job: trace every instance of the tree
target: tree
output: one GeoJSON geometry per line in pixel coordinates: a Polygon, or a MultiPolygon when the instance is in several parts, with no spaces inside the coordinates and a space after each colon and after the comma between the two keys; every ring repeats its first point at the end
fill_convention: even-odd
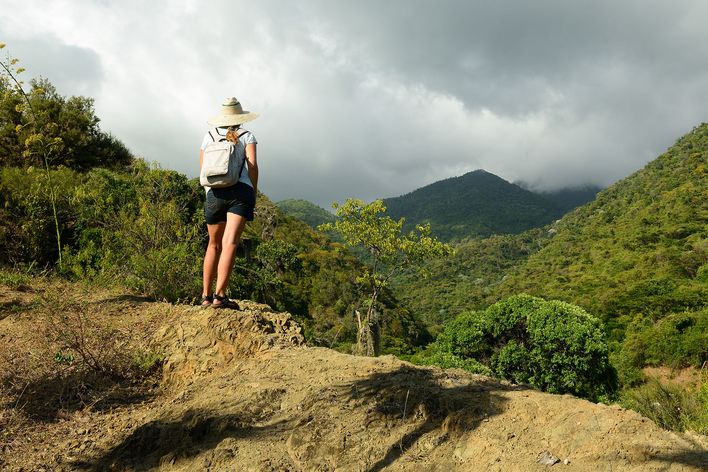
{"type": "MultiPolygon", "coordinates": [[[[100,130],[100,119],[95,115],[93,98],[81,96],[62,96],[48,80],[43,78],[30,80],[27,87],[20,78],[26,69],[19,67],[19,60],[8,54],[5,60],[0,60],[0,165],[24,167],[28,165],[44,166],[45,148],[51,143],[51,151],[48,155],[50,167],[64,166],[81,171],[86,171],[96,167],[103,167],[125,170],[133,161],[133,156],[123,143],[110,134],[100,130]]],[[[0,43],[0,50],[5,46],[0,43]]]]}
{"type": "Polygon", "coordinates": [[[364,248],[371,257],[371,263],[356,280],[363,288],[368,297],[361,307],[365,309],[364,316],[357,308],[356,313],[358,326],[357,351],[361,355],[376,356],[380,351],[380,329],[381,321],[377,302],[382,290],[387,286],[392,276],[404,268],[418,265],[425,260],[436,257],[448,256],[453,252],[451,247],[430,236],[430,225],[419,225],[407,235],[402,233],[403,218],[397,221],[382,215],[386,210],[382,201],[378,200],[368,204],[356,199],[348,199],[343,205],[333,204],[338,218],[335,222],[322,225],[318,228],[323,231],[335,231],[341,234],[347,246],[364,248]]]}
{"type": "Polygon", "coordinates": [[[594,400],[606,398],[616,390],[616,374],[609,361],[609,350],[601,322],[577,306],[555,300],[548,301],[526,295],[516,295],[492,305],[485,310],[464,313],[448,323],[428,353],[434,364],[436,358],[447,359],[447,363],[455,362],[461,364],[473,360],[489,369],[493,375],[519,383],[525,383],[552,393],[570,393],[594,400]]]}
{"type": "MultiPolygon", "coordinates": [[[[63,254],[61,235],[62,231],[57,210],[57,191],[50,168],[64,166],[83,171],[99,166],[117,168],[125,168],[133,162],[133,156],[119,140],[99,129],[99,118],[94,114],[93,99],[85,97],[62,97],[47,79],[31,80],[29,91],[25,91],[24,82],[19,79],[25,68],[18,66],[19,60],[8,53],[5,60],[0,60],[0,166],[26,167],[40,166],[44,168],[47,183],[46,190],[49,196],[55,227],[58,261],[61,267],[63,254]]],[[[0,49],[5,49],[5,44],[0,43],[0,49]]]]}

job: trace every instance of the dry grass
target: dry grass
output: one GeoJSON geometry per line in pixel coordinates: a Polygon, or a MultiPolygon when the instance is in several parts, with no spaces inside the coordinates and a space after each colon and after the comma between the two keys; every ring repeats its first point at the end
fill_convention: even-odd
{"type": "Polygon", "coordinates": [[[650,378],[647,383],[624,393],[622,400],[623,405],[636,411],[653,421],[664,429],[676,431],[684,431],[688,430],[703,434],[708,434],[708,380],[704,377],[698,387],[689,387],[661,381],[655,378],[650,378]]]}
{"type": "MultiPolygon", "coordinates": [[[[11,314],[3,321],[3,334],[0,338],[0,452],[21,447],[23,443],[31,441],[32,431],[57,421],[79,411],[97,411],[140,402],[150,397],[150,387],[156,383],[155,375],[163,358],[149,349],[140,325],[126,321],[116,313],[115,303],[90,299],[75,289],[70,290],[60,284],[47,284],[37,291],[22,294],[26,307],[11,314]]],[[[7,291],[0,298],[15,299],[18,293],[7,291]]]]}

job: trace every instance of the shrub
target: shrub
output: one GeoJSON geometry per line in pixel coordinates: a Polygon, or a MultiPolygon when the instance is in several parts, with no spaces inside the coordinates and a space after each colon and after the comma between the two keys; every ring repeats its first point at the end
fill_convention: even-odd
{"type": "Polygon", "coordinates": [[[118,232],[123,236],[122,241],[126,256],[116,270],[126,275],[125,284],[131,289],[158,299],[176,300],[192,297],[201,291],[201,228],[195,223],[189,224],[184,222],[174,202],[156,202],[142,201],[137,216],[122,214],[117,218],[118,232]]]}
{"type": "MultiPolygon", "coordinates": [[[[30,286],[32,278],[30,273],[17,270],[6,269],[0,268],[0,285],[6,286],[14,290],[24,290],[30,286]]],[[[1,315],[0,319],[2,319],[1,315]]]]}
{"type": "Polygon", "coordinates": [[[179,173],[160,169],[139,161],[134,165],[131,175],[102,169],[90,171],[86,184],[75,190],[75,208],[74,235],[66,251],[61,271],[64,275],[78,279],[90,279],[101,278],[118,282],[130,289],[158,299],[177,300],[195,296],[200,290],[201,266],[205,236],[203,229],[203,214],[198,210],[203,200],[203,190],[179,173]]]}
{"type": "Polygon", "coordinates": [[[570,393],[595,400],[608,397],[616,388],[616,374],[609,362],[607,345],[600,321],[576,306],[558,301],[548,301],[526,295],[518,295],[492,305],[484,311],[464,313],[446,325],[436,344],[437,353],[429,357],[445,363],[447,359],[465,361],[473,359],[486,366],[496,376],[519,383],[526,383],[551,393],[570,393]]]}

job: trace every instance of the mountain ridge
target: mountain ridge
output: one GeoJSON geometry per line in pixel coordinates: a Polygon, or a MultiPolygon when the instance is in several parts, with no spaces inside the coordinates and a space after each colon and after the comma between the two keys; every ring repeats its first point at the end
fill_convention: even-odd
{"type": "Polygon", "coordinates": [[[407,229],[421,223],[430,223],[433,234],[445,240],[462,239],[466,237],[487,236],[494,234],[516,233],[551,222],[560,215],[561,210],[548,200],[503,179],[485,170],[479,169],[457,177],[452,177],[435,182],[398,197],[384,199],[388,215],[395,219],[405,217],[407,229]]]}

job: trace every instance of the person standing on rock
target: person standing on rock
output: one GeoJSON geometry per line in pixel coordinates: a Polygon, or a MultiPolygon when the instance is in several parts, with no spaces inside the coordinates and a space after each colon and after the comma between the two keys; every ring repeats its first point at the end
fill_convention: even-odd
{"type": "Polygon", "coordinates": [[[207,122],[211,126],[204,135],[200,150],[200,170],[204,163],[204,151],[208,144],[227,140],[235,143],[235,152],[245,153],[245,162],[237,182],[229,187],[214,188],[205,186],[206,193],[205,214],[209,238],[203,265],[203,279],[202,306],[218,308],[238,308],[237,304],[227,297],[226,292],[231,274],[237,246],[247,221],[253,221],[257,191],[258,171],[256,156],[256,137],[249,131],[242,129],[241,125],[258,117],[257,113],[244,111],[239,101],[232,97],[222,104],[221,113],[207,122]]]}

